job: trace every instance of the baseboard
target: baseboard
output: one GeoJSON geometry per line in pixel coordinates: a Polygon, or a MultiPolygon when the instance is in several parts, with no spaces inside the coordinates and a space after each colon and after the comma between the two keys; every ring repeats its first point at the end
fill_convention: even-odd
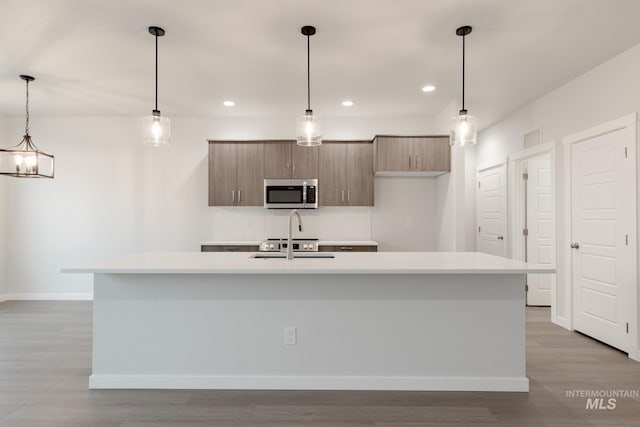
{"type": "Polygon", "coordinates": [[[529,380],[525,377],[501,377],[497,378],[485,377],[398,377],[328,376],[238,376],[208,375],[114,375],[94,374],[90,376],[89,385],[90,389],[245,389],[268,390],[390,390],[413,391],[484,391],[529,392],[529,380]]]}
{"type": "Polygon", "coordinates": [[[7,301],[9,300],[8,295],[0,294],[0,303],[3,302],[7,301]]]}
{"type": "Polygon", "coordinates": [[[6,300],[75,300],[93,300],[93,293],[14,293],[5,295],[6,300]]]}
{"type": "Polygon", "coordinates": [[[568,330],[572,330],[571,327],[569,320],[567,318],[560,316],[552,316],[552,323],[553,323],[562,327],[568,330]]]}

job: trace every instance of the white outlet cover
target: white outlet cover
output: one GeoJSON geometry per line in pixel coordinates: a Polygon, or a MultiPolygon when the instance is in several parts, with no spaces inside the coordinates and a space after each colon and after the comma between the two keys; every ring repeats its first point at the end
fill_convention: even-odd
{"type": "Polygon", "coordinates": [[[297,343],[297,331],[296,327],[285,327],[284,330],[284,344],[287,345],[296,345],[297,343]]]}

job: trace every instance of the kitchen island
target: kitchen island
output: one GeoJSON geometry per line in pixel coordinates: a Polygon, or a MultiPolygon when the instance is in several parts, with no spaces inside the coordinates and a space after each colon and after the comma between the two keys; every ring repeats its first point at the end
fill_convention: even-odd
{"type": "Polygon", "coordinates": [[[128,256],[86,266],[63,269],[67,273],[94,273],[93,363],[90,388],[329,389],[362,390],[445,390],[528,391],[525,363],[525,273],[549,273],[553,270],[480,253],[337,253],[333,259],[253,259],[250,253],[150,253],[128,256]]]}

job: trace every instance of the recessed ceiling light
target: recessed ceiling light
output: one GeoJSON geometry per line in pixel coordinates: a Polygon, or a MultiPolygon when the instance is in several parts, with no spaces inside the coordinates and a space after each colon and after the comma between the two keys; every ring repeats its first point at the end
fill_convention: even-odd
{"type": "Polygon", "coordinates": [[[341,103],[341,105],[346,107],[350,107],[354,105],[354,102],[349,100],[346,100],[341,103]]]}
{"type": "Polygon", "coordinates": [[[427,85],[422,88],[423,93],[424,92],[432,92],[437,88],[433,85],[427,85]]]}
{"type": "Polygon", "coordinates": [[[224,100],[223,105],[227,107],[231,107],[235,106],[235,102],[231,101],[225,101],[224,100]]]}

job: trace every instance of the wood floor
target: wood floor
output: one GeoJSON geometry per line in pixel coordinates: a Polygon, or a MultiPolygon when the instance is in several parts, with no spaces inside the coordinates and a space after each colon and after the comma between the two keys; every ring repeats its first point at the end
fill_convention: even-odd
{"type": "Polygon", "coordinates": [[[640,426],[640,399],[617,399],[615,409],[586,409],[586,397],[566,397],[566,390],[640,390],[640,363],[629,360],[626,355],[577,333],[571,333],[548,322],[549,309],[527,308],[527,370],[531,385],[530,393],[428,392],[245,391],[169,390],[89,390],[87,386],[90,369],[91,343],[91,302],[15,302],[0,303],[0,427],[63,426],[67,427],[236,426],[354,426],[397,427],[473,425],[490,426],[640,426]]]}

